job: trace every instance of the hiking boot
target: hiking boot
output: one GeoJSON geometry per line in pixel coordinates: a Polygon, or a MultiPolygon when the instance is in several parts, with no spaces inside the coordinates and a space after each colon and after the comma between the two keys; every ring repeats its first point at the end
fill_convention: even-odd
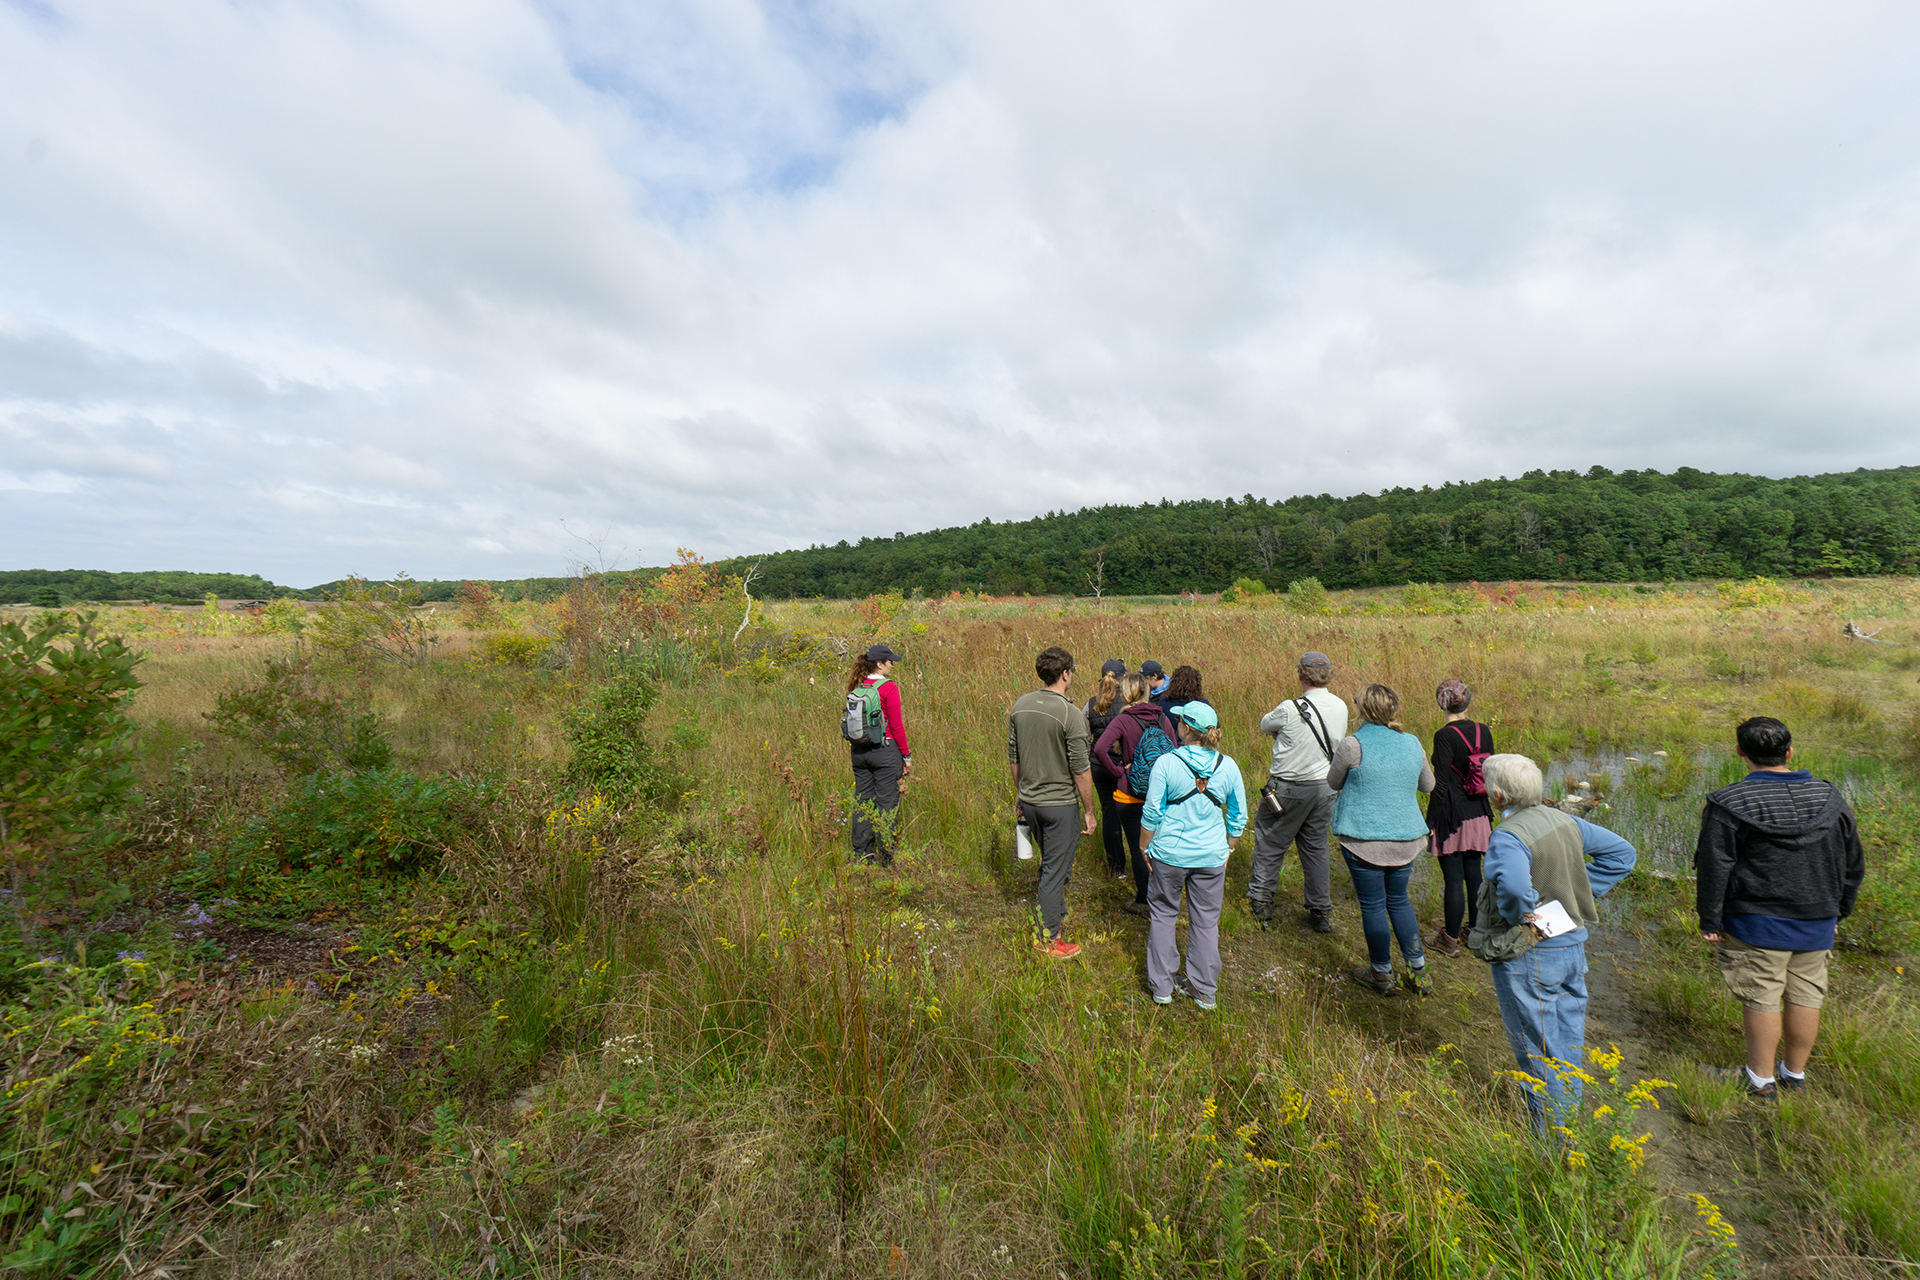
{"type": "Polygon", "coordinates": [[[1248,904],[1249,913],[1260,925],[1263,930],[1271,926],[1272,919],[1272,905],[1270,901],[1263,902],[1249,899],[1248,904]]]}
{"type": "Polygon", "coordinates": [[[1039,947],[1040,953],[1047,958],[1056,959],[1069,959],[1078,956],[1081,950],[1080,945],[1068,942],[1063,938],[1056,938],[1049,942],[1039,947]]]}
{"type": "Polygon", "coordinates": [[[1427,943],[1428,947],[1449,958],[1456,958],[1462,954],[1463,949],[1461,940],[1447,933],[1441,927],[1427,943]]]}
{"type": "Polygon", "coordinates": [[[1326,934],[1332,933],[1331,912],[1314,909],[1308,909],[1309,928],[1315,933],[1326,934]]]}
{"type": "Polygon", "coordinates": [[[1761,1101],[1776,1101],[1779,1093],[1778,1080],[1761,1085],[1755,1085],[1751,1076],[1744,1066],[1726,1068],[1702,1066],[1703,1073],[1712,1079],[1724,1081],[1737,1081],[1745,1086],[1748,1098],[1761,1101]]]}
{"type": "Polygon", "coordinates": [[[1150,906],[1144,901],[1131,900],[1124,904],[1122,910],[1128,914],[1144,918],[1150,917],[1150,906]]]}
{"type": "Polygon", "coordinates": [[[1434,988],[1432,980],[1427,968],[1423,966],[1422,968],[1409,970],[1399,978],[1400,984],[1411,993],[1423,997],[1432,995],[1434,988]]]}
{"type": "Polygon", "coordinates": [[[1803,1072],[1801,1077],[1795,1078],[1787,1074],[1783,1062],[1777,1062],[1776,1069],[1775,1081],[1778,1088],[1785,1091],[1800,1091],[1808,1088],[1808,1083],[1803,1072]]]}
{"type": "Polygon", "coordinates": [[[1382,974],[1374,970],[1369,963],[1354,966],[1349,975],[1351,980],[1383,997],[1392,997],[1396,992],[1396,980],[1391,972],[1382,974]]]}

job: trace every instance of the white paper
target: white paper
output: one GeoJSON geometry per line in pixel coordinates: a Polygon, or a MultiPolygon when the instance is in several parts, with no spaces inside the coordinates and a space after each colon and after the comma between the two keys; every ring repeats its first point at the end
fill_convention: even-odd
{"type": "Polygon", "coordinates": [[[1544,936],[1550,938],[1569,933],[1581,927],[1557,899],[1538,905],[1530,922],[1538,928],[1544,936]]]}

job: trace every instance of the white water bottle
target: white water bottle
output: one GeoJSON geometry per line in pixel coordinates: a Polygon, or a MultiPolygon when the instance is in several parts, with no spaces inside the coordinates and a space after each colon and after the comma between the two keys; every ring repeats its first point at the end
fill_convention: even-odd
{"type": "Polygon", "coordinates": [[[1031,860],[1033,856],[1033,850],[1029,825],[1023,816],[1016,821],[1015,834],[1016,857],[1021,860],[1031,860]]]}

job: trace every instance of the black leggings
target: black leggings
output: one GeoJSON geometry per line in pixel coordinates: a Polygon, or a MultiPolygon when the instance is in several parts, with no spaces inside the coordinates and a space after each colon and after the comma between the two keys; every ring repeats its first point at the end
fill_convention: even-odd
{"type": "Polygon", "coordinates": [[[1477,922],[1477,900],[1482,880],[1483,851],[1471,850],[1437,857],[1445,879],[1444,899],[1445,933],[1456,939],[1463,937],[1462,924],[1464,918],[1468,928],[1477,922]]]}
{"type": "Polygon", "coordinates": [[[1109,873],[1117,875],[1128,870],[1127,858],[1121,828],[1120,811],[1123,807],[1113,800],[1112,791],[1117,784],[1112,777],[1096,766],[1093,771],[1093,781],[1100,807],[1101,839],[1109,873]]]}
{"type": "Polygon", "coordinates": [[[1136,890],[1136,902],[1146,903],[1149,878],[1149,870],[1146,858],[1141,851],[1143,804],[1115,804],[1120,816],[1119,825],[1125,836],[1130,852],[1131,867],[1136,890]]]}

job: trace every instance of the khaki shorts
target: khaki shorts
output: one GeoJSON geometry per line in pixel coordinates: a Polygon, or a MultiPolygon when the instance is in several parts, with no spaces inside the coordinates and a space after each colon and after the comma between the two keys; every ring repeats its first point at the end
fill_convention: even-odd
{"type": "Polygon", "coordinates": [[[1827,988],[1830,950],[1806,951],[1775,950],[1756,947],[1723,932],[1716,946],[1716,959],[1727,987],[1747,1008],[1764,1013],[1780,1013],[1784,1003],[1816,1010],[1822,1006],[1827,988]]]}

